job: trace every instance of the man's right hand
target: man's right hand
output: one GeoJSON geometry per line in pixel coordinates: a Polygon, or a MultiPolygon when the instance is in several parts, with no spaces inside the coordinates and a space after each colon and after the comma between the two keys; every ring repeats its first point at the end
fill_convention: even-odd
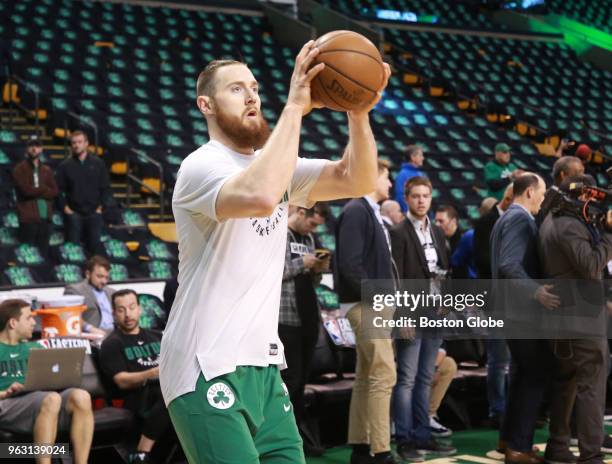
{"type": "Polygon", "coordinates": [[[68,215],[72,215],[73,214],[73,210],[71,210],[71,208],[67,205],[65,205],[64,209],[64,213],[68,215]]]}
{"type": "Polygon", "coordinates": [[[4,394],[4,398],[8,398],[24,390],[24,385],[18,382],[14,382],[5,390],[4,394]]]}
{"type": "Polygon", "coordinates": [[[547,285],[543,285],[538,288],[535,294],[535,299],[547,309],[552,310],[557,309],[560,305],[561,302],[559,297],[555,294],[550,292],[554,287],[554,285],[549,284],[547,285]]]}
{"type": "Polygon", "coordinates": [[[290,87],[287,102],[287,106],[296,106],[302,108],[302,114],[306,115],[314,108],[321,108],[323,105],[317,102],[313,102],[311,98],[311,89],[310,85],[315,76],[325,67],[324,63],[320,63],[309,69],[313,61],[320,51],[314,47],[314,41],[311,40],[304,45],[296,58],[294,69],[291,79],[290,87]]]}
{"type": "Polygon", "coordinates": [[[306,254],[302,256],[302,258],[303,262],[306,269],[312,269],[317,265],[319,261],[314,254],[306,254]]]}

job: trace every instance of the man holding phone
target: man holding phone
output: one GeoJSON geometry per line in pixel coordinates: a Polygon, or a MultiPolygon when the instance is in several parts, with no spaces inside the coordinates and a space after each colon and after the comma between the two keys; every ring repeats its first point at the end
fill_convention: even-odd
{"type": "MultiPolygon", "coordinates": [[[[324,223],[329,214],[329,207],[323,203],[317,203],[310,209],[298,207],[288,217],[288,229],[279,318],[279,336],[285,348],[285,355],[288,368],[280,372],[287,387],[294,409],[297,424],[299,429],[303,413],[303,399],[304,389],[318,336],[320,317],[315,288],[321,277],[321,273],[330,269],[330,250],[321,249],[313,233],[316,228],[324,223]]],[[[305,454],[310,455],[322,454],[323,449],[317,449],[308,439],[304,439],[305,454]]]]}

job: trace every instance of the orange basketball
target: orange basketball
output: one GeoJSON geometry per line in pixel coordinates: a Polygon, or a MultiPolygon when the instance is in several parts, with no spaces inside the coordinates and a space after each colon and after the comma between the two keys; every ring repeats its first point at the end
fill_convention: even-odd
{"type": "Polygon", "coordinates": [[[384,81],[384,74],[383,61],[379,51],[373,43],[362,35],[352,31],[341,30],[327,33],[316,40],[315,45],[320,51],[313,64],[325,63],[325,67],[313,80],[311,84],[311,95],[313,99],[323,104],[330,109],[338,111],[360,110],[370,105],[383,85],[384,81]]]}

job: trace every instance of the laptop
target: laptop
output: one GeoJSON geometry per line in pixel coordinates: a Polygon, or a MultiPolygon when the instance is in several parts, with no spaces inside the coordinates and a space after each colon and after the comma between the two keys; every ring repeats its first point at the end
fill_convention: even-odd
{"type": "Polygon", "coordinates": [[[80,387],[82,382],[83,366],[86,349],[84,347],[76,348],[32,349],[29,354],[28,369],[26,376],[24,387],[25,392],[35,391],[60,390],[71,387],[80,387]]]}

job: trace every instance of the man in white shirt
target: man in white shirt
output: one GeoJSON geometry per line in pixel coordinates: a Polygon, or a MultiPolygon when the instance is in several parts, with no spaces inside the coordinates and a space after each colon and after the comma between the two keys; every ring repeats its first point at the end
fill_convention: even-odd
{"type": "Polygon", "coordinates": [[[310,40],[298,54],[285,107],[271,134],[261,114],[258,84],[248,67],[242,63],[228,60],[210,62],[197,80],[197,106],[206,119],[210,141],[188,156],[181,165],[173,195],[173,206],[179,242],[179,286],[162,342],[159,382],[175,428],[189,462],[210,463],[306,462],[287,391],[279,375],[278,366],[284,363],[283,347],[277,333],[281,286],[286,242],[288,209],[290,204],[307,207],[315,202],[363,195],[373,189],[377,173],[377,150],[367,114],[378,101],[391,71],[385,64],[385,83],[366,110],[348,113],[349,141],[341,161],[301,159],[297,156],[302,117],[320,104],[310,99],[310,82],[325,65],[310,66],[319,51],[310,40]]]}

